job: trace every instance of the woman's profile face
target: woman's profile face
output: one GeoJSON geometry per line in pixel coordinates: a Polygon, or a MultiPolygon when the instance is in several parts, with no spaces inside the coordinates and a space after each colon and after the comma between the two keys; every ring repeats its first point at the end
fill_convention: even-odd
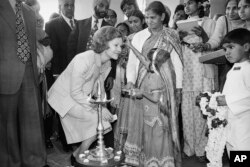
{"type": "Polygon", "coordinates": [[[163,27],[163,21],[165,16],[164,14],[161,16],[155,13],[151,10],[147,11],[146,10],[145,17],[146,24],[147,24],[149,29],[157,29],[161,27],[162,25],[163,27]]]}
{"type": "Polygon", "coordinates": [[[240,0],[239,4],[238,5],[238,13],[241,19],[244,20],[250,20],[250,4],[245,1],[247,0],[240,0]]]}
{"type": "Polygon", "coordinates": [[[238,20],[239,18],[238,9],[238,5],[236,1],[237,0],[230,0],[227,5],[226,8],[226,15],[229,20],[238,20]]]}
{"type": "Polygon", "coordinates": [[[128,20],[129,24],[129,25],[131,28],[134,34],[135,31],[136,32],[137,32],[143,29],[143,21],[139,18],[135,16],[130,16],[128,20]]]}
{"type": "Polygon", "coordinates": [[[192,16],[198,15],[198,6],[199,8],[198,2],[197,4],[195,0],[184,0],[184,8],[185,12],[187,15],[192,16]]]}
{"type": "Polygon", "coordinates": [[[109,59],[114,59],[116,60],[121,53],[122,49],[123,42],[122,38],[114,38],[114,39],[108,42],[108,49],[106,49],[106,51],[107,55],[111,58],[109,59]]]}

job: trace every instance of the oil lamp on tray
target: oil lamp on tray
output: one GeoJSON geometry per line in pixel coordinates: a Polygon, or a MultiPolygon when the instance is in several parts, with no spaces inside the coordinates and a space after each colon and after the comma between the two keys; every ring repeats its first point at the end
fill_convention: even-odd
{"type": "Polygon", "coordinates": [[[87,150],[83,153],[79,154],[79,160],[77,160],[78,165],[77,166],[115,166],[119,165],[123,158],[122,153],[122,151],[114,151],[114,149],[110,147],[109,148],[105,148],[104,140],[104,129],[102,121],[102,105],[104,105],[110,102],[114,99],[106,99],[106,95],[102,100],[100,80],[97,81],[98,87],[97,99],[94,99],[90,98],[89,101],[90,103],[99,105],[98,106],[98,111],[97,109],[98,115],[97,134],[97,147],[91,150],[87,150]]]}

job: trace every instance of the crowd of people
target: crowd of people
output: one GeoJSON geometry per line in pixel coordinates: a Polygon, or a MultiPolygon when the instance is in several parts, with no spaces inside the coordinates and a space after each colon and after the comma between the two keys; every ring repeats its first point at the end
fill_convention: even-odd
{"type": "Polygon", "coordinates": [[[219,106],[228,106],[228,131],[226,148],[230,158],[230,151],[250,151],[250,56],[250,0],[226,0],[225,15],[217,15],[213,18],[209,18],[209,0],[186,0],[177,6],[172,16],[168,6],[159,1],[153,1],[146,6],[144,14],[139,8],[136,0],[122,0],[120,8],[126,18],[125,21],[117,23],[117,12],[110,8],[110,0],[93,0],[93,15],[83,20],[74,19],[75,5],[75,0],[58,0],[59,12],[52,14],[50,20],[46,24],[39,13],[40,7],[38,0],[3,0],[0,4],[0,29],[2,33],[0,37],[0,160],[2,167],[48,167],[47,161],[46,150],[52,148],[51,136],[56,132],[65,152],[73,152],[70,159],[73,166],[79,159],[79,155],[94,146],[96,142],[98,118],[97,114],[98,106],[89,101],[101,94],[102,98],[114,99],[109,104],[102,106],[102,115],[104,130],[104,139],[107,147],[113,147],[117,151],[123,151],[125,158],[123,163],[129,166],[141,166],[178,167],[182,166],[182,159],[194,156],[202,163],[207,163],[205,148],[207,144],[207,123],[196,103],[197,96],[203,92],[222,92],[222,96],[218,97],[217,102],[219,106]],[[225,60],[223,64],[206,64],[199,61],[200,57],[223,47],[225,53],[225,60]],[[181,20],[199,20],[199,26],[194,27],[189,31],[180,30],[177,23],[181,20]],[[174,18],[170,27],[169,19],[174,18]]]}

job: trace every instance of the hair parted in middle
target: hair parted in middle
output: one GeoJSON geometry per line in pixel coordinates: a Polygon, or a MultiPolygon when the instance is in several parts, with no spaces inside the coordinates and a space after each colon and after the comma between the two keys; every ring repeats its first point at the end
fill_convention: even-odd
{"type": "Polygon", "coordinates": [[[118,29],[112,26],[106,26],[102,27],[94,33],[92,47],[95,53],[101,53],[107,49],[108,49],[108,42],[111,41],[116,38],[122,38],[122,35],[118,29]]]}
{"type": "Polygon", "coordinates": [[[162,14],[165,14],[165,17],[163,21],[163,24],[168,25],[170,17],[166,10],[166,9],[163,3],[159,1],[154,1],[150,3],[145,10],[146,11],[151,11],[156,14],[160,16],[162,16],[162,14]]]}

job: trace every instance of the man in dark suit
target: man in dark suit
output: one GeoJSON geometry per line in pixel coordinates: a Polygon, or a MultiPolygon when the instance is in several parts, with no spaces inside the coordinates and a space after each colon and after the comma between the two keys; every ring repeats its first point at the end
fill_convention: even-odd
{"type": "Polygon", "coordinates": [[[0,7],[0,31],[2,32],[0,36],[0,117],[0,157],[1,167],[41,167],[45,165],[46,159],[46,152],[42,132],[41,102],[39,98],[39,86],[37,65],[36,36],[36,19],[34,11],[19,0],[1,0],[0,7]]]}
{"type": "MultiPolygon", "coordinates": [[[[51,70],[46,70],[47,78],[51,78],[49,79],[48,80],[48,87],[49,87],[53,84],[54,80],[50,77],[51,75],[56,76],[57,76],[66,68],[69,63],[71,59],[67,56],[67,44],[69,35],[72,30],[75,26],[76,25],[76,21],[74,18],[75,0],[59,0],[59,8],[61,12],[60,16],[46,23],[45,28],[46,33],[48,34],[51,40],[51,47],[53,51],[53,57],[52,61],[51,70]]],[[[63,150],[67,152],[71,150],[71,146],[67,145],[66,139],[60,123],[60,121],[58,125],[59,132],[59,136],[63,146],[63,150]]],[[[46,143],[50,144],[49,143],[50,140],[48,138],[46,143]]]]}
{"type": "Polygon", "coordinates": [[[48,34],[51,40],[51,45],[54,55],[53,53],[52,66],[52,71],[53,75],[59,75],[67,66],[70,61],[70,59],[67,55],[67,44],[69,35],[76,24],[76,20],[74,18],[74,8],[75,0],[59,0],[59,7],[61,11],[61,15],[58,17],[46,23],[45,28],[46,33],[48,34]]]}

